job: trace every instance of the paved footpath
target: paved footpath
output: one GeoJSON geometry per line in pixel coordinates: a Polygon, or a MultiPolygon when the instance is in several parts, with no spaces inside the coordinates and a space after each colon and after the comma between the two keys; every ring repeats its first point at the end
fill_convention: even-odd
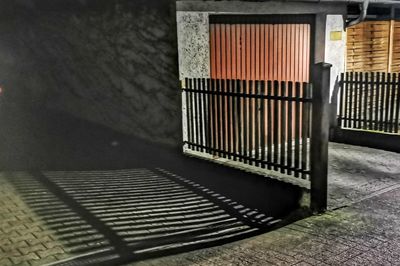
{"type": "MultiPolygon", "coordinates": [[[[324,214],[307,218],[271,232],[220,246],[190,252],[172,256],[138,262],[130,265],[297,265],[400,265],[400,154],[340,144],[330,144],[330,211],[324,214]]],[[[91,214],[98,212],[111,221],[121,210],[114,206],[115,210],[107,209],[107,201],[101,202],[88,199],[82,203],[79,210],[69,208],[76,206],[67,202],[69,196],[79,199],[84,193],[75,189],[66,178],[71,178],[76,182],[82,179],[78,175],[96,175],[96,173],[75,173],[63,172],[64,176],[53,177],[53,181],[65,186],[66,194],[60,196],[65,201],[60,201],[59,191],[53,187],[51,192],[27,172],[0,173],[0,265],[43,265],[70,258],[79,254],[84,254],[86,250],[97,250],[95,245],[107,247],[108,243],[103,238],[105,234],[112,232],[96,223],[90,223],[91,214]],[[82,221],[79,216],[86,218],[82,221]]],[[[132,214],[134,198],[129,202],[121,202],[132,214]]],[[[163,183],[165,187],[176,188],[170,179],[164,179],[163,183]]],[[[213,207],[212,203],[198,195],[191,196],[213,207]]],[[[125,228],[125,224],[134,221],[128,219],[124,224],[116,225],[110,222],[110,226],[125,228]]],[[[84,191],[93,190],[93,195],[97,195],[96,189],[88,186],[84,191]]],[[[116,190],[106,193],[118,193],[120,185],[115,183],[116,190]]],[[[164,210],[161,201],[157,201],[157,208],[164,210]]],[[[115,235],[113,241],[118,244],[119,235],[115,235]]],[[[114,174],[110,172],[104,174],[112,179],[114,174]]],[[[84,187],[96,182],[85,182],[84,187]]]]}
{"type": "Polygon", "coordinates": [[[136,266],[203,265],[316,265],[400,265],[400,188],[395,189],[362,201],[351,206],[328,212],[322,215],[310,217],[274,231],[251,238],[217,247],[199,250],[179,255],[144,261],[132,264],[136,266]]]}
{"type": "Polygon", "coordinates": [[[130,265],[140,266],[151,265],[155,266],[182,265],[352,265],[400,265],[400,154],[362,147],[334,143],[330,143],[329,156],[329,211],[322,215],[309,217],[274,231],[254,237],[217,247],[199,250],[179,255],[144,261],[130,265]]]}

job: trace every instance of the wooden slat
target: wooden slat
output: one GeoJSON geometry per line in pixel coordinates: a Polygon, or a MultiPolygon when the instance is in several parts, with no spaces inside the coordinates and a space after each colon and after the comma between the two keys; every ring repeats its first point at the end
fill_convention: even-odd
{"type": "Polygon", "coordinates": [[[370,72],[375,71],[384,72],[388,72],[389,48],[390,22],[386,21],[367,21],[348,28],[347,35],[347,48],[346,71],[365,72],[370,72]]]}

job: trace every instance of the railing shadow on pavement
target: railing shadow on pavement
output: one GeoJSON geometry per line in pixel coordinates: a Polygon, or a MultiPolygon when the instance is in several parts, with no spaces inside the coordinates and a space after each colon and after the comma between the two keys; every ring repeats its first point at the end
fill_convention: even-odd
{"type": "Polygon", "coordinates": [[[87,171],[27,171],[9,173],[8,179],[15,187],[29,207],[44,221],[46,227],[52,231],[72,258],[67,260],[56,262],[57,265],[116,265],[132,261],[142,260],[147,258],[168,255],[230,242],[273,229],[280,221],[257,210],[249,208],[195,182],[159,168],[140,168],[127,170],[87,171]]]}

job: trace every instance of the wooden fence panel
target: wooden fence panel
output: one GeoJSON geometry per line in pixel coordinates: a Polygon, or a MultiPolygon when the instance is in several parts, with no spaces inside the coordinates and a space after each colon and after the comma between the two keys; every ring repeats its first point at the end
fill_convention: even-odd
{"type": "Polygon", "coordinates": [[[347,28],[347,48],[346,71],[363,72],[388,72],[389,41],[390,21],[367,21],[347,28]]]}

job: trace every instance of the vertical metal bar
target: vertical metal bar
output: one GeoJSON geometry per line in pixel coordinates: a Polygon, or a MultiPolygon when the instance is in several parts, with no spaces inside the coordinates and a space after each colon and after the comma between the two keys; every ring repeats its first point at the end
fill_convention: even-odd
{"type": "Polygon", "coordinates": [[[206,152],[210,154],[211,154],[211,150],[212,130],[212,122],[211,107],[212,109],[211,100],[211,96],[212,98],[211,91],[211,81],[208,77],[206,80],[206,86],[205,88],[207,97],[206,98],[206,118],[207,116],[206,126],[207,130],[206,131],[206,144],[207,148],[208,148],[206,152]]]}
{"type": "Polygon", "coordinates": [[[361,121],[363,112],[363,93],[364,77],[362,72],[360,72],[359,74],[359,78],[358,95],[358,104],[357,117],[358,121],[357,126],[358,129],[361,129],[362,125],[361,121]]]}
{"type": "Polygon", "coordinates": [[[339,86],[340,89],[339,94],[340,92],[339,109],[338,126],[340,128],[342,127],[343,123],[343,117],[344,111],[343,113],[344,103],[344,95],[345,91],[344,84],[344,73],[341,73],[340,77],[339,86]]]}
{"type": "MultiPolygon", "coordinates": [[[[247,97],[248,99],[247,92],[247,82],[245,79],[243,82],[243,96],[244,94],[243,101],[243,152],[244,156],[247,157],[248,151],[248,145],[247,147],[248,140],[247,127],[248,129],[247,108],[247,97]]],[[[247,163],[247,159],[245,158],[244,159],[243,163],[247,163]]]]}
{"type": "Polygon", "coordinates": [[[312,114],[311,152],[310,156],[311,162],[311,209],[316,212],[321,212],[327,209],[327,185],[328,157],[329,116],[329,96],[330,74],[331,64],[319,63],[314,66],[313,80],[314,84],[312,100],[313,101],[312,114]]]}
{"type": "MultiPolygon", "coordinates": [[[[189,83],[189,79],[187,78],[185,78],[185,91],[186,109],[186,134],[187,140],[190,144],[190,111],[189,104],[190,100],[189,93],[187,89],[187,87],[189,83]]],[[[191,149],[191,145],[189,144],[188,143],[188,148],[191,149]]]]}
{"type": "MultiPolygon", "coordinates": [[[[236,157],[237,151],[237,134],[236,134],[238,126],[237,120],[238,114],[237,101],[238,103],[238,96],[232,95],[232,139],[233,147],[232,145],[233,160],[237,160],[237,155],[236,157]]],[[[232,80],[231,88],[231,92],[233,93],[237,92],[237,82],[236,80],[232,80]]]]}
{"type": "Polygon", "coordinates": [[[385,98],[385,117],[383,123],[384,121],[384,131],[387,132],[389,131],[389,122],[390,102],[390,94],[391,76],[392,78],[391,73],[387,73],[386,87],[385,98]]]}
{"type": "MultiPolygon", "coordinates": [[[[253,116],[254,110],[254,97],[253,99],[254,93],[254,83],[251,79],[249,82],[249,98],[248,96],[249,101],[248,110],[249,118],[248,123],[249,121],[249,148],[248,146],[249,152],[249,157],[252,158],[253,158],[253,154],[254,142],[253,143],[254,134],[253,130],[254,130],[253,116]]],[[[254,161],[250,161],[249,164],[252,165],[254,161]]]]}
{"type": "Polygon", "coordinates": [[[212,108],[212,112],[211,116],[213,121],[212,122],[212,142],[213,154],[214,156],[217,154],[215,150],[218,146],[217,133],[218,132],[217,125],[217,114],[216,109],[217,101],[216,103],[217,98],[216,93],[216,83],[217,83],[216,79],[212,79],[211,82],[211,89],[212,95],[211,100],[212,100],[211,104],[212,108]]]}
{"type": "MultiPolygon", "coordinates": [[[[202,120],[201,101],[202,94],[201,89],[201,79],[199,78],[194,80],[197,84],[196,94],[196,110],[195,110],[197,114],[196,119],[196,141],[198,145],[202,145],[202,120]]],[[[197,150],[203,151],[203,148],[197,146],[197,150]]]]}
{"type": "Polygon", "coordinates": [[[397,96],[395,112],[394,127],[395,125],[394,131],[395,133],[399,133],[399,126],[400,122],[399,118],[400,114],[400,74],[398,74],[397,77],[397,81],[395,86],[396,90],[396,96],[397,96]]]}
{"type": "Polygon", "coordinates": [[[225,79],[221,79],[220,95],[221,107],[221,128],[222,126],[221,142],[222,144],[220,148],[223,152],[222,153],[223,158],[226,158],[226,133],[227,129],[226,120],[226,105],[225,107],[226,99],[225,93],[226,87],[226,81],[225,79]]]}
{"type": "Polygon", "coordinates": [[[288,106],[288,114],[287,119],[288,117],[287,126],[288,124],[287,137],[287,165],[289,168],[287,172],[288,175],[291,175],[292,160],[293,140],[292,134],[293,132],[293,123],[292,118],[293,112],[292,108],[293,100],[292,98],[293,94],[293,82],[289,80],[288,85],[288,102],[287,100],[288,106]]]}
{"type": "Polygon", "coordinates": [[[204,147],[206,146],[205,141],[205,127],[206,129],[205,120],[205,114],[206,116],[205,109],[205,93],[204,78],[200,78],[199,81],[200,95],[199,93],[200,104],[199,102],[200,121],[200,144],[202,145],[201,150],[201,152],[204,152],[204,147]]]}
{"type": "MultiPolygon", "coordinates": [[[[302,152],[301,159],[301,169],[304,171],[308,170],[308,144],[310,116],[310,103],[306,102],[303,102],[302,124],[302,130],[301,154],[302,152]]],[[[311,89],[309,85],[310,84],[304,83],[302,85],[303,93],[303,97],[301,97],[305,100],[310,98],[310,91],[311,89]]],[[[306,176],[303,171],[302,175],[302,179],[306,179],[307,176],[306,176]]],[[[329,90],[329,86],[328,88],[324,88],[329,90]]]]}
{"type": "Polygon", "coordinates": [[[277,165],[278,163],[279,143],[279,101],[280,100],[276,99],[279,94],[279,83],[278,81],[274,81],[274,94],[275,99],[273,102],[274,109],[273,116],[274,117],[273,126],[274,133],[273,134],[274,144],[273,149],[274,147],[273,161],[275,165],[273,170],[277,171],[278,169],[277,165]]]}
{"type": "Polygon", "coordinates": [[[352,112],[353,124],[353,128],[357,128],[357,120],[358,114],[357,116],[358,108],[358,96],[359,80],[359,74],[362,74],[358,72],[355,72],[355,83],[353,91],[354,95],[354,106],[352,112]]]}
{"type": "Polygon", "coordinates": [[[260,116],[261,124],[260,134],[261,152],[261,159],[262,163],[260,167],[265,168],[265,151],[266,153],[265,146],[266,145],[265,138],[265,123],[266,125],[265,116],[265,103],[266,99],[263,96],[265,96],[265,82],[263,79],[261,82],[261,94],[262,98],[261,99],[261,104],[260,108],[261,112],[260,116]]]}
{"type": "Polygon", "coordinates": [[[373,117],[374,113],[374,87],[375,76],[373,72],[371,72],[371,74],[370,81],[368,82],[369,100],[368,104],[370,109],[369,110],[369,120],[370,118],[369,126],[368,130],[373,130],[374,128],[374,121],[373,117]]]}
{"type": "Polygon", "coordinates": [[[346,72],[344,84],[345,97],[344,100],[344,127],[349,127],[349,111],[348,113],[349,107],[349,89],[350,91],[349,84],[350,79],[352,82],[352,76],[349,75],[349,72],[346,72]]]}
{"type": "Polygon", "coordinates": [[[395,132],[394,131],[394,116],[395,102],[396,82],[396,73],[393,73],[390,82],[390,108],[389,127],[389,132],[393,133],[397,133],[395,132]]]}
{"type": "Polygon", "coordinates": [[[373,87],[374,88],[375,88],[376,95],[375,100],[375,125],[374,130],[378,130],[379,128],[379,113],[380,91],[380,85],[379,85],[381,81],[380,76],[380,72],[377,72],[376,74],[376,78],[375,83],[373,87]]]}
{"type": "MultiPolygon", "coordinates": [[[[242,97],[240,97],[240,96],[242,89],[242,82],[241,80],[237,80],[236,84],[237,84],[236,90],[238,94],[237,99],[237,114],[238,123],[237,121],[238,135],[237,134],[238,142],[238,154],[242,156],[243,154],[243,145],[242,138],[243,140],[242,123],[242,97]]],[[[242,157],[239,157],[239,161],[241,162],[243,161],[242,157]]]]}
{"type": "MultiPolygon", "coordinates": [[[[194,109],[193,105],[194,101],[193,96],[193,92],[190,92],[189,99],[190,97],[189,101],[190,105],[189,104],[190,112],[190,131],[189,129],[190,135],[190,143],[194,143],[194,109]]],[[[193,79],[189,79],[189,89],[192,90],[193,88],[192,83],[193,85],[193,79]]],[[[196,147],[192,146],[190,147],[193,149],[196,147]]]]}
{"type": "Polygon", "coordinates": [[[351,82],[349,88],[349,96],[348,100],[349,102],[348,119],[348,126],[349,128],[353,128],[354,127],[353,123],[353,121],[354,123],[352,114],[353,112],[353,100],[354,84],[356,81],[355,82],[354,72],[350,72],[350,80],[351,82]]]}
{"type": "MultiPolygon", "coordinates": [[[[267,104],[267,160],[270,164],[272,161],[272,139],[273,135],[272,120],[272,101],[270,98],[272,94],[272,81],[268,79],[267,84],[267,94],[269,98],[268,97],[267,104]]],[[[268,169],[272,169],[269,163],[268,165],[268,169]]]]}
{"type": "Polygon", "coordinates": [[[255,114],[254,122],[255,130],[255,135],[255,159],[257,160],[255,165],[258,166],[260,165],[258,161],[260,159],[259,156],[259,152],[260,148],[259,143],[259,132],[260,122],[259,118],[260,98],[259,99],[260,93],[260,83],[261,82],[257,81],[255,83],[255,96],[256,94],[257,98],[255,98],[255,108],[254,106],[255,114]]]}
{"type": "Polygon", "coordinates": [[[281,173],[285,173],[285,169],[284,167],[286,164],[286,113],[286,100],[285,102],[284,98],[286,95],[286,83],[285,81],[281,81],[280,90],[281,88],[281,95],[282,99],[280,102],[281,111],[280,116],[281,120],[280,125],[280,157],[281,173]]]}
{"type": "MultiPolygon", "coordinates": [[[[296,170],[300,170],[300,114],[301,116],[300,109],[300,90],[301,90],[300,86],[301,86],[299,82],[296,82],[295,85],[295,153],[294,166],[296,170]]],[[[299,177],[298,172],[295,172],[295,177],[299,177]]]]}
{"type": "MultiPolygon", "coordinates": [[[[215,140],[216,148],[217,150],[221,150],[222,143],[221,142],[221,103],[220,99],[221,85],[221,80],[220,78],[215,80],[215,102],[216,108],[215,113],[217,125],[216,123],[216,142],[215,140]]],[[[221,152],[220,151],[216,154],[219,156],[221,156],[221,152]]]]}
{"type": "Polygon", "coordinates": [[[233,146],[232,141],[232,128],[231,117],[232,113],[231,106],[231,101],[233,97],[230,95],[231,91],[231,84],[232,80],[231,79],[226,81],[226,89],[227,97],[226,95],[227,103],[227,144],[228,158],[231,159],[232,147],[233,146]]]}
{"type": "Polygon", "coordinates": [[[196,86],[198,85],[197,80],[199,79],[194,78],[193,80],[193,84],[194,110],[194,130],[196,146],[196,151],[198,151],[200,150],[198,145],[200,144],[199,133],[199,111],[198,107],[199,107],[198,103],[199,97],[199,88],[196,86]]]}
{"type": "Polygon", "coordinates": [[[380,83],[380,93],[381,97],[380,102],[380,109],[379,126],[379,130],[382,131],[384,130],[384,121],[385,103],[385,90],[386,80],[385,73],[382,73],[382,79],[380,83]]]}
{"type": "Polygon", "coordinates": [[[364,101],[363,106],[364,104],[363,121],[363,128],[364,130],[368,129],[368,101],[369,83],[369,73],[365,73],[364,84],[364,88],[363,86],[364,92],[364,101]]]}

